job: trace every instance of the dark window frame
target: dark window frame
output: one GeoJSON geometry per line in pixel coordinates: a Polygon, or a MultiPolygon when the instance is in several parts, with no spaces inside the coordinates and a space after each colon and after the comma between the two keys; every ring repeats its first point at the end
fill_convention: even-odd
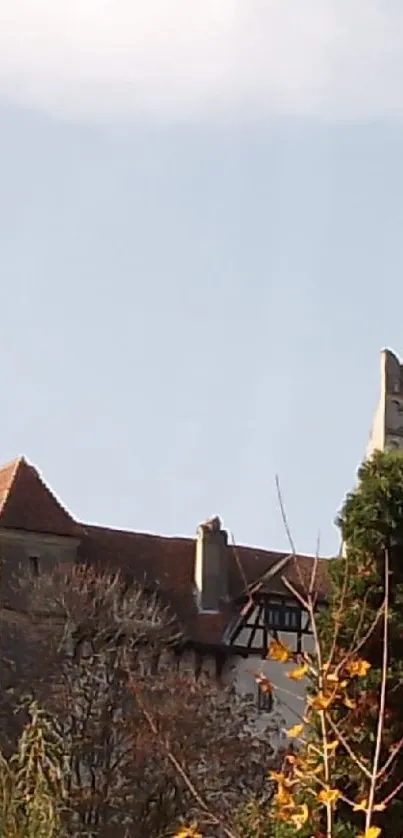
{"type": "Polygon", "coordinates": [[[29,561],[31,573],[32,576],[36,578],[40,575],[40,557],[37,555],[30,555],[29,557],[29,561]]]}
{"type": "Polygon", "coordinates": [[[240,616],[233,627],[227,633],[226,642],[230,645],[236,645],[239,635],[245,630],[249,633],[241,645],[248,653],[258,650],[254,643],[257,633],[263,631],[262,657],[266,656],[269,638],[273,637],[278,638],[279,634],[286,633],[296,636],[296,652],[302,652],[302,640],[305,635],[312,635],[309,613],[296,600],[276,594],[270,596],[264,593],[244,603],[240,616]]]}
{"type": "Polygon", "coordinates": [[[297,604],[290,604],[279,602],[267,601],[265,604],[265,612],[264,619],[267,630],[296,632],[301,631],[303,609],[297,604]]]}

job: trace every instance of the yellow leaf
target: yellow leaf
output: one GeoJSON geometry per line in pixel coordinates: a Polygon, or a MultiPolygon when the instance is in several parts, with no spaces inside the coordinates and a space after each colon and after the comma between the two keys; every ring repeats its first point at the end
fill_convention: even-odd
{"type": "Polygon", "coordinates": [[[351,677],[357,676],[358,677],[365,677],[372,665],[367,661],[363,659],[358,658],[351,661],[347,664],[346,668],[348,672],[351,677]]]}
{"type": "Polygon", "coordinates": [[[364,833],[358,838],[378,838],[381,834],[381,829],[378,827],[374,826],[370,826],[370,827],[366,829],[365,833],[364,833]]]}
{"type": "Polygon", "coordinates": [[[327,672],[327,670],[324,674],[327,681],[334,683],[336,683],[339,681],[339,677],[337,671],[333,672],[327,672]]]}
{"type": "Polygon", "coordinates": [[[293,803],[292,796],[289,790],[285,788],[285,787],[281,782],[278,787],[278,790],[275,796],[275,801],[278,806],[283,807],[288,806],[293,803]]]}
{"type": "Polygon", "coordinates": [[[323,789],[318,793],[317,798],[319,802],[326,804],[330,803],[332,806],[336,803],[340,795],[339,789],[326,788],[328,789],[323,789]]]}
{"type": "Polygon", "coordinates": [[[336,750],[339,745],[339,744],[338,740],[333,740],[335,741],[328,742],[325,747],[326,752],[329,753],[333,752],[336,750]]]}
{"type": "Polygon", "coordinates": [[[309,670],[308,664],[304,664],[298,667],[297,667],[286,673],[287,677],[293,680],[298,681],[304,678],[306,674],[309,670]]]}
{"type": "Polygon", "coordinates": [[[324,768],[324,764],[320,763],[316,765],[312,767],[311,767],[309,771],[310,775],[314,775],[314,776],[323,772],[324,768]]]}
{"type": "MultiPolygon", "coordinates": [[[[353,808],[353,812],[361,811],[366,812],[368,805],[368,799],[364,798],[356,803],[353,808]]],[[[373,811],[383,811],[386,809],[386,805],[384,803],[380,803],[373,806],[373,811]]]]}
{"type": "Polygon", "coordinates": [[[312,697],[308,697],[308,701],[312,709],[319,711],[323,711],[327,709],[333,700],[333,696],[326,696],[322,693],[318,693],[317,695],[312,697]]]}
{"type": "Polygon", "coordinates": [[[201,833],[195,830],[194,828],[190,827],[183,827],[179,832],[175,834],[174,838],[202,838],[202,837],[201,833]]]}
{"type": "Polygon", "coordinates": [[[354,709],[358,706],[357,705],[356,701],[346,695],[343,700],[344,705],[349,709],[354,709]]]}
{"type": "Polygon", "coordinates": [[[267,654],[267,658],[276,661],[285,663],[289,660],[292,655],[290,648],[281,642],[282,641],[272,640],[269,645],[267,654]]]}
{"type": "Polygon", "coordinates": [[[290,819],[298,831],[307,823],[309,816],[309,812],[307,804],[303,804],[298,806],[291,816],[290,819]]]}
{"type": "Polygon", "coordinates": [[[369,801],[365,798],[356,803],[353,808],[353,811],[356,812],[361,811],[365,812],[367,808],[368,802],[369,801]]]}
{"type": "Polygon", "coordinates": [[[296,724],[286,731],[286,735],[290,738],[296,738],[300,736],[303,733],[304,727],[302,724],[296,724]]]}

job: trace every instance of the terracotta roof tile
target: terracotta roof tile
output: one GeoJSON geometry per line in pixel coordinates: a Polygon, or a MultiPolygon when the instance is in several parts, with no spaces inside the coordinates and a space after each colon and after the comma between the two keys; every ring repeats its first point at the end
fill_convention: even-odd
{"type": "MultiPolygon", "coordinates": [[[[0,527],[27,530],[34,532],[80,537],[79,559],[104,569],[119,569],[122,573],[159,588],[164,599],[178,615],[192,639],[205,643],[219,644],[229,620],[239,612],[239,604],[247,589],[258,583],[273,592],[284,591],[280,576],[284,575],[299,589],[303,583],[308,586],[314,558],[310,556],[300,556],[290,559],[278,575],[265,582],[264,574],[287,554],[249,547],[230,547],[229,576],[229,602],[223,602],[220,613],[201,613],[197,610],[194,594],[195,539],[160,536],[81,524],[75,521],[63,507],[43,481],[36,469],[22,457],[0,469],[0,527]]],[[[316,588],[320,596],[325,597],[328,589],[327,561],[322,559],[318,563],[317,583],[316,588]]]]}
{"type": "MultiPolygon", "coordinates": [[[[219,643],[229,620],[237,611],[235,601],[241,598],[245,590],[245,576],[248,585],[252,585],[269,569],[288,554],[247,547],[230,548],[232,556],[229,565],[229,596],[233,602],[223,604],[220,614],[199,613],[196,607],[194,595],[194,576],[195,538],[174,538],[86,525],[86,535],[82,542],[80,553],[83,560],[103,568],[118,569],[129,576],[133,576],[139,580],[158,585],[166,598],[185,625],[190,636],[202,642],[219,643]]],[[[301,581],[309,585],[314,556],[297,556],[288,562],[279,575],[285,575],[296,588],[301,589],[301,581]]],[[[322,559],[318,562],[317,589],[320,596],[325,598],[328,586],[326,560],[322,559]]],[[[275,577],[268,584],[269,590],[285,590],[275,577]]]]}
{"type": "Polygon", "coordinates": [[[63,507],[42,480],[37,470],[21,457],[0,469],[0,526],[7,528],[18,529],[51,534],[70,536],[81,536],[83,527],[77,523],[63,507]]]}

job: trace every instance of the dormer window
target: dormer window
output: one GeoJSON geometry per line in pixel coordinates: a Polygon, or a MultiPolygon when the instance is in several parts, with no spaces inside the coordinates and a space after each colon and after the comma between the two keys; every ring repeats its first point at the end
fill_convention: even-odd
{"type": "Polygon", "coordinates": [[[225,642],[229,645],[238,645],[246,649],[248,654],[261,654],[265,659],[270,639],[284,633],[292,636],[286,641],[293,646],[296,653],[301,653],[304,635],[311,635],[309,614],[300,605],[298,601],[276,594],[264,593],[258,594],[245,604],[240,616],[229,627],[225,635],[225,642]]]}
{"type": "Polygon", "coordinates": [[[29,563],[31,574],[34,577],[38,577],[40,569],[39,564],[39,556],[37,555],[31,555],[33,556],[29,556],[29,563]]]}
{"type": "Polygon", "coordinates": [[[279,603],[275,605],[269,604],[266,611],[266,625],[269,630],[298,631],[301,623],[301,608],[297,605],[286,605],[279,603]]]}

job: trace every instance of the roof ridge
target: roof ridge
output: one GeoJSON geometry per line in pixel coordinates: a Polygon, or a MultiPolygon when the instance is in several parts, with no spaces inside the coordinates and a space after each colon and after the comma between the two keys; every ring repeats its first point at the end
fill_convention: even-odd
{"type": "Polygon", "coordinates": [[[45,489],[50,494],[52,498],[63,512],[76,524],[77,524],[81,527],[81,523],[76,520],[58,497],[50,486],[46,482],[43,478],[41,473],[34,465],[30,464],[23,457],[24,464],[34,472],[41,484],[45,489]]]}
{"type": "Polygon", "coordinates": [[[95,531],[95,530],[110,533],[115,535],[132,536],[136,536],[167,541],[171,542],[175,541],[188,542],[194,543],[196,539],[196,535],[192,536],[180,535],[160,534],[160,533],[141,530],[134,530],[118,527],[79,521],[80,525],[84,527],[88,532],[95,531]]]}
{"type": "Polygon", "coordinates": [[[17,473],[22,463],[26,461],[23,455],[19,455],[19,456],[5,464],[1,467],[1,472],[12,468],[11,476],[3,499],[1,504],[0,511],[4,510],[6,505],[14,483],[16,478],[17,473]]]}
{"type": "MultiPolygon", "coordinates": [[[[36,532],[35,518],[37,515],[38,531],[57,533],[62,528],[61,534],[67,534],[63,531],[67,528],[69,534],[77,533],[83,533],[84,529],[83,525],[77,521],[59,498],[45,481],[37,467],[29,462],[24,456],[20,456],[14,460],[0,468],[0,514],[2,526],[20,529],[32,529],[33,523],[36,532]],[[49,499],[45,504],[46,509],[45,518],[41,519],[41,510],[38,514],[38,492],[41,497],[49,499]],[[33,492],[33,501],[28,500],[27,492],[33,492]],[[51,519],[54,529],[49,529],[51,519]],[[33,517],[32,510],[37,505],[33,517]],[[50,514],[50,519],[46,522],[46,517],[50,514]],[[50,512],[50,508],[54,508],[54,513],[50,512]],[[45,521],[45,529],[43,529],[43,521],[45,521]],[[38,526],[40,521],[42,527],[38,526]]],[[[39,507],[43,508],[43,501],[39,501],[39,507]]]]}

